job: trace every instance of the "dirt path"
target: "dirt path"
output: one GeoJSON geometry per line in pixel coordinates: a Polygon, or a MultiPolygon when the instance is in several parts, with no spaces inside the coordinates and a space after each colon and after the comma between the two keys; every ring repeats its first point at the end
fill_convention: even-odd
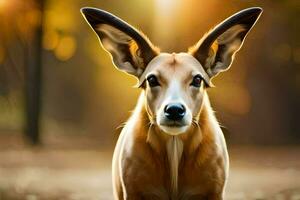
{"type": "MultiPolygon", "coordinates": [[[[108,200],[112,199],[110,169],[111,151],[92,150],[56,149],[38,149],[34,150],[26,149],[20,149],[18,150],[0,150],[0,200],[30,200],[47,199],[52,200],[56,199],[73,200],[108,200]]],[[[245,147],[241,148],[235,147],[230,150],[231,160],[230,177],[227,189],[227,199],[236,200],[266,199],[283,200],[300,200],[300,148],[275,148],[267,147],[263,148],[245,147]]]]}

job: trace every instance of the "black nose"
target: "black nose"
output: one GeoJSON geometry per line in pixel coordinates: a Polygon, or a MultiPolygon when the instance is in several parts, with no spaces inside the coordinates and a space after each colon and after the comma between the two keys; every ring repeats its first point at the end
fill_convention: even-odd
{"type": "Polygon", "coordinates": [[[165,115],[168,119],[176,121],[180,120],[184,117],[185,113],[185,107],[181,104],[169,104],[165,107],[164,111],[165,113],[165,115]]]}

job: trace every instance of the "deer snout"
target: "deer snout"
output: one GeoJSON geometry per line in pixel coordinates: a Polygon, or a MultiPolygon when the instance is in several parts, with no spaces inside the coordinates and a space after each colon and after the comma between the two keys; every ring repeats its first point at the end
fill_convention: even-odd
{"type": "Polygon", "coordinates": [[[157,123],[162,130],[166,133],[170,135],[178,135],[186,132],[190,126],[191,124],[191,114],[188,108],[184,104],[177,101],[176,103],[174,102],[166,104],[159,109],[157,117],[157,123]]]}
{"type": "Polygon", "coordinates": [[[185,107],[184,106],[184,105],[177,103],[171,103],[173,104],[169,104],[165,106],[164,111],[165,116],[170,120],[177,121],[182,120],[185,115],[186,111],[185,107]]]}

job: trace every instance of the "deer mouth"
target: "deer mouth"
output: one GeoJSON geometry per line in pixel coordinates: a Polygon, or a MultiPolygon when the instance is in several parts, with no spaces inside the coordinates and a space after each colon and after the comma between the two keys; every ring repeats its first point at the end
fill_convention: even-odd
{"type": "Polygon", "coordinates": [[[188,130],[189,126],[190,125],[184,124],[173,123],[171,124],[160,124],[159,127],[162,131],[169,135],[179,135],[184,133],[188,130]]]}

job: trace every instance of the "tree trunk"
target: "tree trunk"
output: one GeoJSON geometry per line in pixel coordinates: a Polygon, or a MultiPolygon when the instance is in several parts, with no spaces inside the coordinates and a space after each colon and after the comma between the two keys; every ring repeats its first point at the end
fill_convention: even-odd
{"type": "Polygon", "coordinates": [[[37,26],[36,26],[34,32],[33,30],[33,35],[28,42],[26,47],[27,51],[24,53],[26,54],[25,59],[26,65],[25,98],[26,122],[25,133],[26,137],[31,144],[35,145],[40,143],[40,118],[41,104],[42,72],[42,46],[43,24],[43,20],[44,0],[37,0],[36,3],[41,14],[41,23],[37,26]]]}

